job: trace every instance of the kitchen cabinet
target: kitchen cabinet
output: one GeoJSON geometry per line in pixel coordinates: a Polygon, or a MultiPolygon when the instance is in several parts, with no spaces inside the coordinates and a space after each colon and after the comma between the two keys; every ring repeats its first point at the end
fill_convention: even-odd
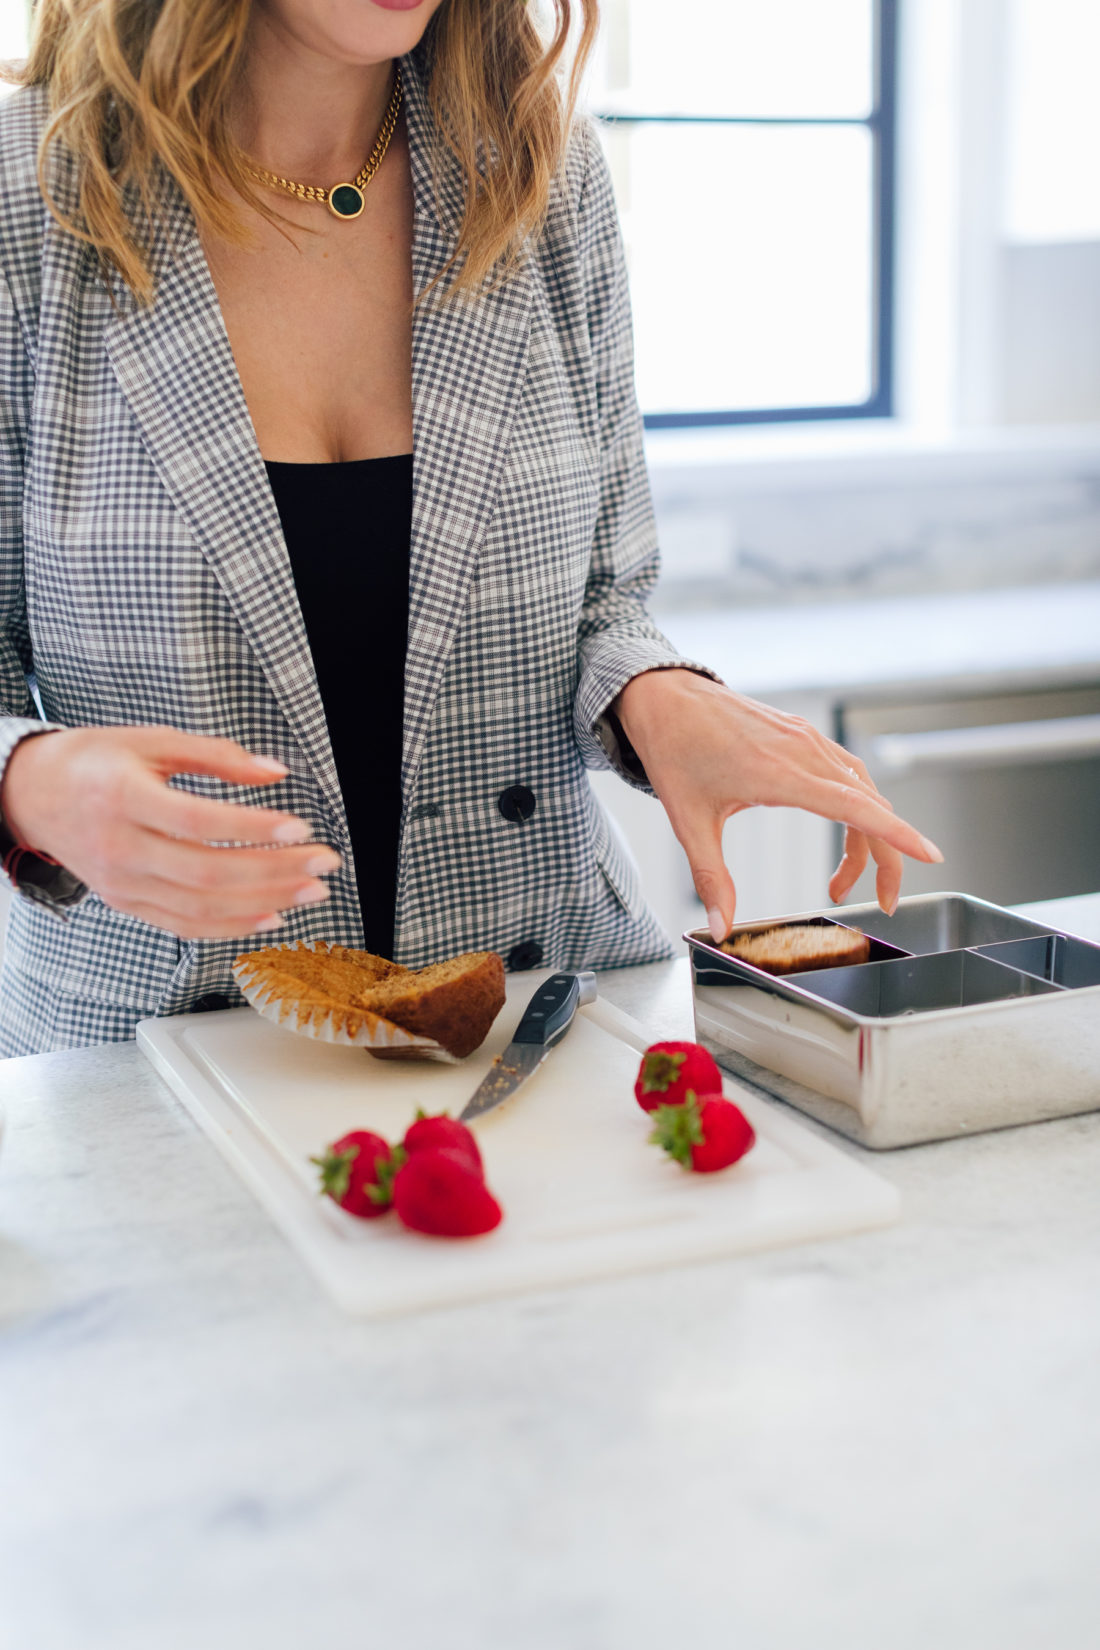
{"type": "Polygon", "coordinates": [[[946,868],[953,886],[997,904],[1072,895],[1100,885],[1100,683],[1093,687],[910,700],[858,699],[837,707],[836,737],[866,762],[871,776],[902,816],[915,822],[944,851],[946,866],[913,865],[906,875],[906,892],[920,893],[942,888],[946,868]]]}

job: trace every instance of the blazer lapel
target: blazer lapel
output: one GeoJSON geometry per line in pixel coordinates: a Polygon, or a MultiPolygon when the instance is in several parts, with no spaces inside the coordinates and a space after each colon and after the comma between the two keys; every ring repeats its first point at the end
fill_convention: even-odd
{"type": "MultiPolygon", "coordinates": [[[[343,809],[327,729],[278,515],[204,255],[186,204],[172,194],[155,258],[156,301],[141,309],[123,296],[106,333],[106,349],[158,475],[192,529],[231,606],[295,737],[332,805],[343,809]]],[[[495,290],[450,299],[444,282],[414,310],[412,356],[414,459],[408,651],[406,669],[403,789],[409,796],[446,662],[461,619],[479,547],[493,510],[516,402],[526,367],[530,303],[529,276],[524,270],[495,290]]],[[[414,58],[402,59],[414,198],[413,291],[419,300],[454,249],[463,202],[461,177],[445,155],[433,166],[433,122],[414,58]]]]}
{"type": "Polygon", "coordinates": [[[188,208],[175,194],[169,202],[155,263],[157,294],[153,305],[139,308],[124,295],[106,333],[106,350],[159,478],[182,513],[221,586],[291,730],[330,803],[340,812],[342,804],[324,713],[280,523],[210,274],[188,208]]]}
{"type": "MultiPolygon", "coordinates": [[[[530,317],[529,274],[523,271],[495,290],[449,298],[444,282],[414,310],[412,357],[414,465],[408,648],[406,667],[403,790],[410,797],[433,709],[453,641],[462,618],[479,548],[494,510],[501,471],[526,365],[530,317]]],[[[463,204],[462,182],[457,167],[444,155],[432,169],[432,119],[415,58],[402,59],[414,196],[413,287],[418,300],[454,250],[463,204]]]]}

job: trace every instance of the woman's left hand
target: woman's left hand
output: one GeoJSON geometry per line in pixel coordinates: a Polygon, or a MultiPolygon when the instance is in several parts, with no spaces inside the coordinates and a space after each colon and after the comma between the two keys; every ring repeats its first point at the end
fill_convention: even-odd
{"type": "Polygon", "coordinates": [[[694,671],[674,668],[646,671],[628,682],[613,705],[626,735],[633,746],[687,856],[695,886],[716,942],[726,937],[734,920],[737,893],[722,854],[722,829],[727,818],[751,806],[793,806],[846,825],[844,855],[828,886],[831,899],[841,902],[861,874],[870,854],[877,863],[876,893],[881,909],[892,914],[900,893],[903,854],[928,863],[942,863],[942,853],[913,827],[899,818],[873,785],[862,763],[803,720],[739,694],[694,671]]]}

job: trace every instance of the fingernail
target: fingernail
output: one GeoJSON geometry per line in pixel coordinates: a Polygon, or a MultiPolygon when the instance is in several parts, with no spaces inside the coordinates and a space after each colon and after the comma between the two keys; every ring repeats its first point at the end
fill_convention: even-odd
{"type": "Polygon", "coordinates": [[[275,759],[258,755],[252,757],[253,765],[258,768],[276,775],[285,776],[289,774],[290,770],[285,764],[275,759]]]}
{"type": "Polygon", "coordinates": [[[715,944],[719,944],[727,938],[728,928],[722,912],[718,907],[708,908],[707,915],[708,924],[715,944]]]}
{"type": "Polygon", "coordinates": [[[922,836],[920,840],[922,845],[930,860],[934,863],[943,863],[944,857],[942,853],[935,844],[928,839],[922,836]]]}
{"type": "Polygon", "coordinates": [[[282,917],[278,914],[270,914],[259,920],[254,926],[254,932],[264,932],[274,930],[282,926],[282,917]]]}
{"type": "Polygon", "coordinates": [[[293,903],[299,905],[321,902],[329,897],[329,891],[322,883],[314,882],[300,887],[294,894],[293,903]]]}
{"type": "Polygon", "coordinates": [[[306,875],[318,876],[324,873],[330,873],[340,868],[342,861],[338,855],[330,850],[311,856],[303,868],[306,875]]]}
{"type": "Polygon", "coordinates": [[[311,828],[303,821],[293,821],[276,826],[272,834],[272,840],[278,843],[290,844],[308,840],[311,834],[311,828]]]}
{"type": "Polygon", "coordinates": [[[900,897],[896,894],[891,902],[883,907],[887,915],[893,916],[897,909],[900,897]]]}

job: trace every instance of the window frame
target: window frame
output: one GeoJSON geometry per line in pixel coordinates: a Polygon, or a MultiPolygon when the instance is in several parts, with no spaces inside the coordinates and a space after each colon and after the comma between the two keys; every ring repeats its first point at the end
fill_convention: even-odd
{"type": "Polygon", "coordinates": [[[895,409],[894,328],[897,131],[897,53],[899,0],[874,0],[874,102],[863,117],[660,115],[592,111],[595,121],[606,127],[648,125],[729,125],[767,127],[864,127],[870,132],[872,143],[873,232],[872,239],[872,395],[862,403],[668,412],[642,412],[647,430],[696,428],[769,423],[800,423],[892,417],[895,409]]]}

